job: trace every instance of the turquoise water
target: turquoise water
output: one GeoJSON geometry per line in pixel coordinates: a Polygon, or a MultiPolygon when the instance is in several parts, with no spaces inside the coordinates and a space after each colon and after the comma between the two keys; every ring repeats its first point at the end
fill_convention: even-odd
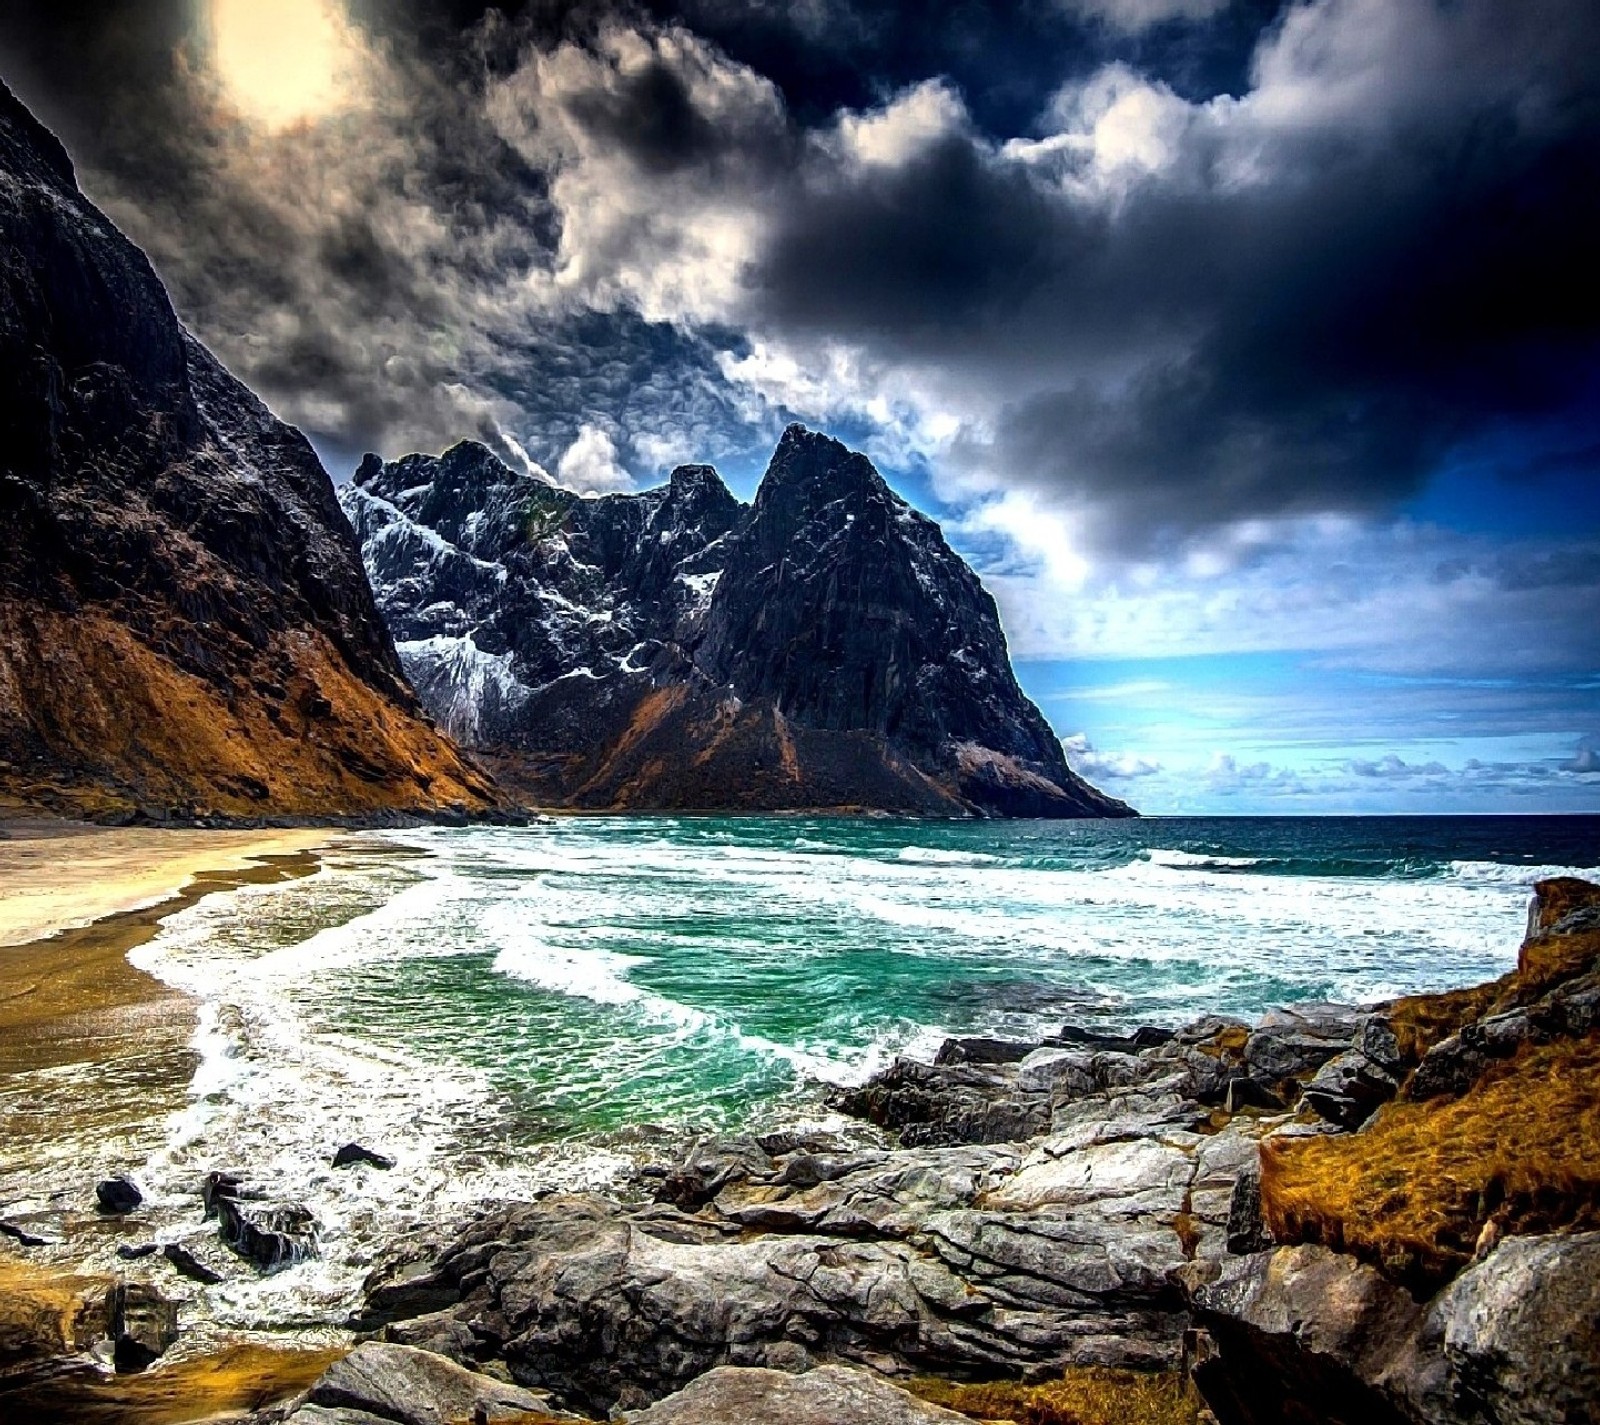
{"type": "Polygon", "coordinates": [[[73,1146],[83,1162],[135,1172],[162,1230],[209,1243],[194,1196],[210,1168],[236,1167],[311,1207],[324,1227],[323,1258],[264,1281],[238,1277],[206,1293],[206,1319],[247,1325],[339,1320],[379,1244],[417,1225],[448,1222],[484,1199],[614,1180],[640,1151],[686,1131],[828,1120],[827,1088],[858,1082],[902,1052],[931,1055],[946,1034],[1045,1035],[1068,1021],[1111,1028],[1182,1023],[1210,1010],[1249,1015],[1295,999],[1365,1000],[1480,981],[1513,964],[1534,879],[1600,865],[1600,819],[1183,820],[1101,823],[918,823],[886,819],[575,818],[536,828],[429,829],[342,837],[313,877],[212,896],[172,918],[134,960],[200,1001],[199,1071],[158,1152],[101,1142],[73,1146]],[[397,1158],[395,1172],[331,1171],[332,1150],[353,1138],[397,1158]]]}
{"type": "Polygon", "coordinates": [[[1493,977],[1512,963],[1532,879],[1596,862],[1596,820],[1200,821],[939,824],[871,820],[595,818],[530,829],[431,830],[369,840],[404,844],[410,857],[338,856],[319,878],[206,903],[147,956],[151,967],[209,999],[237,974],[268,999],[277,995],[300,1036],[347,1041],[486,1082],[498,1100],[502,1133],[541,1141],[650,1123],[720,1127],[798,1110],[828,1084],[855,1082],[902,1050],[930,1052],[947,1033],[1041,1035],[1069,1021],[1108,1027],[1180,1023],[1211,1010],[1248,1015],[1293,999],[1366,1000],[1493,977]]]}

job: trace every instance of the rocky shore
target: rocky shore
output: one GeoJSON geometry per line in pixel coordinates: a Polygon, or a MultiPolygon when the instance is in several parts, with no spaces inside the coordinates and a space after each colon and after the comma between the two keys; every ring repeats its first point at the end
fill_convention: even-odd
{"type": "MultiPolygon", "coordinates": [[[[1489,986],[1373,1006],[1295,1005],[1250,1024],[1211,1016],[1175,1033],[1150,1028],[1123,1039],[1068,1028],[1043,1043],[948,1040],[933,1064],[903,1060],[835,1104],[879,1135],[803,1133],[705,1138],[641,1170],[626,1192],[493,1205],[453,1239],[405,1241],[372,1273],[352,1328],[364,1342],[304,1393],[253,1417],[258,1425],[419,1425],[452,1420],[626,1417],[653,1425],[769,1419],[883,1422],[995,1417],[1035,1421],[1100,1418],[1050,1409],[1051,1392],[1088,1380],[1129,1402],[1106,1420],[1532,1423],[1593,1420],[1600,1397],[1600,887],[1561,879],[1540,883],[1516,971],[1489,986]],[[1174,1413],[1155,1414],[1132,1401],[1151,1381],[1170,1384],[1174,1413]]],[[[108,1301],[101,1355],[141,1331],[161,1336],[159,1304],[124,1295],[108,1301]]],[[[27,1373],[11,1334],[0,1343],[0,1364],[27,1373]]]]}

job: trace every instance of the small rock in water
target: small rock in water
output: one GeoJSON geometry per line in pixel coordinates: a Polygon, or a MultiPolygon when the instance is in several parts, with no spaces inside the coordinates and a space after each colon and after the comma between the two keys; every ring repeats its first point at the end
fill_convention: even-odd
{"type": "Polygon", "coordinates": [[[98,1184],[95,1190],[99,1208],[103,1213],[117,1215],[129,1213],[143,1202],[143,1194],[126,1175],[117,1175],[98,1184]]]}
{"type": "Polygon", "coordinates": [[[186,1248],[176,1243],[168,1243],[161,1250],[167,1260],[180,1274],[205,1285],[214,1285],[224,1280],[223,1276],[201,1261],[186,1248]]]}
{"type": "Polygon", "coordinates": [[[5,1236],[26,1247],[39,1247],[52,1245],[50,1239],[44,1238],[9,1220],[0,1219],[0,1236],[5,1236]]]}
{"type": "Polygon", "coordinates": [[[351,1142],[344,1145],[337,1151],[332,1160],[332,1167],[339,1168],[358,1163],[365,1163],[377,1168],[386,1170],[394,1168],[394,1159],[369,1149],[358,1143],[351,1142]]]}
{"type": "Polygon", "coordinates": [[[142,1371],[169,1348],[178,1339],[177,1306],[153,1287],[140,1283],[118,1283],[109,1293],[107,1303],[114,1362],[118,1374],[142,1371]]]}
{"type": "Polygon", "coordinates": [[[117,1255],[120,1259],[128,1261],[137,1260],[153,1255],[159,1251],[161,1246],[157,1243],[152,1242],[134,1245],[126,1243],[119,1244],[117,1248],[117,1255]]]}

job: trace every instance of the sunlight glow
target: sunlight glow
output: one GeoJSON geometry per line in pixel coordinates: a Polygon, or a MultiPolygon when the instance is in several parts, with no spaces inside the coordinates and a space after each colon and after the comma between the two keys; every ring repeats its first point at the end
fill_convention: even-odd
{"type": "Polygon", "coordinates": [[[362,50],[339,0],[209,0],[209,24],[213,65],[228,97],[244,116],[273,130],[316,120],[349,106],[362,50]]]}

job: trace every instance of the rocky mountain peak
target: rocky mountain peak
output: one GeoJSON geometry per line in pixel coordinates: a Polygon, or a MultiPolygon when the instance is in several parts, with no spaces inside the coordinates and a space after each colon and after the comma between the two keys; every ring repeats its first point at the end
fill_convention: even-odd
{"type": "Polygon", "coordinates": [[[341,496],[409,673],[434,715],[459,736],[504,758],[500,769],[542,798],[588,806],[785,808],[851,806],[936,814],[1120,815],[1128,810],[1074,777],[1051,730],[1013,678],[994,602],[937,528],[893,493],[866,457],[797,423],[785,430],[751,507],[740,504],[710,465],[682,465],[655,490],[589,499],[515,475],[488,454],[407,457],[375,472],[366,465],[341,496]]]}

